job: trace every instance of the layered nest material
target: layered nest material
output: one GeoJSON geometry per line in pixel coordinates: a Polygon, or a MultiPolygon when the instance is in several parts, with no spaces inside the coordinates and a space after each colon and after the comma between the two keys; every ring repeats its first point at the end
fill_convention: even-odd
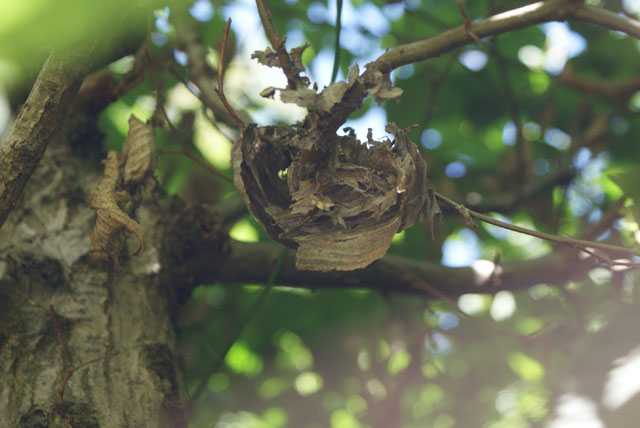
{"type": "MultiPolygon", "coordinates": [[[[395,234],[427,216],[432,219],[438,207],[427,189],[426,165],[417,148],[409,139],[405,131],[390,122],[385,130],[394,136],[394,140],[374,141],[369,134],[366,142],[359,141],[348,127],[346,136],[336,136],[336,131],[344,122],[349,113],[356,110],[367,93],[372,93],[379,101],[400,95],[401,91],[392,87],[388,75],[365,72],[360,76],[356,65],[350,70],[348,82],[336,82],[320,92],[309,87],[306,78],[297,76],[297,88],[281,89],[281,100],[306,107],[309,113],[303,122],[290,126],[281,125],[260,127],[254,124],[245,127],[233,146],[232,157],[235,184],[252,214],[263,226],[271,238],[297,250],[296,265],[298,269],[321,271],[338,270],[351,270],[364,267],[384,256],[395,234]]],[[[277,61],[272,61],[272,51],[253,54],[265,65],[277,66],[277,61]]],[[[277,88],[268,88],[262,94],[272,97],[277,88]]],[[[300,60],[292,50],[293,61],[300,60]]]]}

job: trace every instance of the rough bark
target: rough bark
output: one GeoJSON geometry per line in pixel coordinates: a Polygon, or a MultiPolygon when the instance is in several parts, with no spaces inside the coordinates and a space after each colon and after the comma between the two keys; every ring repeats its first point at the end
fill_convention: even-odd
{"type": "Polygon", "coordinates": [[[23,198],[0,231],[0,427],[68,426],[79,427],[187,427],[185,396],[180,368],[177,362],[172,317],[174,306],[199,278],[184,271],[181,259],[199,260],[191,251],[210,255],[223,249],[224,240],[216,234],[216,222],[202,210],[191,210],[179,201],[168,197],[154,199],[139,209],[137,215],[148,237],[148,249],[140,258],[130,256],[130,250],[122,251],[120,271],[114,272],[108,266],[91,261],[89,254],[89,234],[96,219],[88,204],[87,190],[95,186],[101,173],[100,165],[88,157],[79,157],[68,143],[79,136],[86,145],[88,132],[76,129],[61,132],[58,143],[51,146],[26,187],[23,198]]]}
{"type": "Polygon", "coordinates": [[[26,101],[20,110],[5,140],[0,143],[0,228],[19,199],[26,184],[41,158],[49,142],[60,127],[90,65],[89,61],[80,61],[81,54],[70,50],[57,49],[52,52],[43,67],[26,101]]]}

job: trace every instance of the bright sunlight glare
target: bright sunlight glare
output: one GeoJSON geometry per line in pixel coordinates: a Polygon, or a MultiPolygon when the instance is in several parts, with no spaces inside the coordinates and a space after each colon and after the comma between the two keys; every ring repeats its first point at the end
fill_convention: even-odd
{"type": "Polygon", "coordinates": [[[621,407],[640,392],[640,347],[637,347],[625,356],[614,361],[614,368],[610,370],[606,384],[604,389],[602,401],[605,407],[613,411],[621,407]]]}

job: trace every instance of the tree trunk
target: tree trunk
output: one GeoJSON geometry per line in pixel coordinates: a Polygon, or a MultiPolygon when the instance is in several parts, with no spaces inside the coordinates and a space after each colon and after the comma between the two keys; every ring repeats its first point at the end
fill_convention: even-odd
{"type": "MultiPolygon", "coordinates": [[[[89,235],[96,218],[88,203],[87,190],[96,186],[102,172],[96,147],[100,137],[93,128],[94,120],[72,120],[75,124],[64,129],[49,148],[25,189],[22,199],[0,231],[0,427],[186,427],[185,393],[181,371],[176,356],[176,338],[172,317],[176,303],[184,299],[198,278],[198,272],[190,272],[186,260],[200,254],[223,253],[224,243],[209,215],[200,210],[187,208],[180,201],[158,194],[136,212],[147,238],[146,252],[140,257],[133,257],[126,247],[120,257],[120,270],[92,261],[89,256],[89,235]],[[210,237],[206,250],[191,247],[191,233],[210,237]]],[[[130,247],[138,248],[134,237],[130,247]]]]}

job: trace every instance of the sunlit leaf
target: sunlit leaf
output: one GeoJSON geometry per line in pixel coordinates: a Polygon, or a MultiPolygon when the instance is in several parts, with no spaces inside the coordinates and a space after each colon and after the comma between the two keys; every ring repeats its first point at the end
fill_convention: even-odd
{"type": "Polygon", "coordinates": [[[225,360],[226,365],[234,372],[240,374],[250,377],[254,377],[262,372],[263,366],[262,358],[249,348],[247,344],[241,341],[236,341],[227,354],[225,360]]]}
{"type": "Polygon", "coordinates": [[[508,364],[510,368],[524,380],[533,382],[541,380],[544,377],[545,371],[544,367],[536,360],[520,352],[512,352],[508,358],[508,364]]]}

